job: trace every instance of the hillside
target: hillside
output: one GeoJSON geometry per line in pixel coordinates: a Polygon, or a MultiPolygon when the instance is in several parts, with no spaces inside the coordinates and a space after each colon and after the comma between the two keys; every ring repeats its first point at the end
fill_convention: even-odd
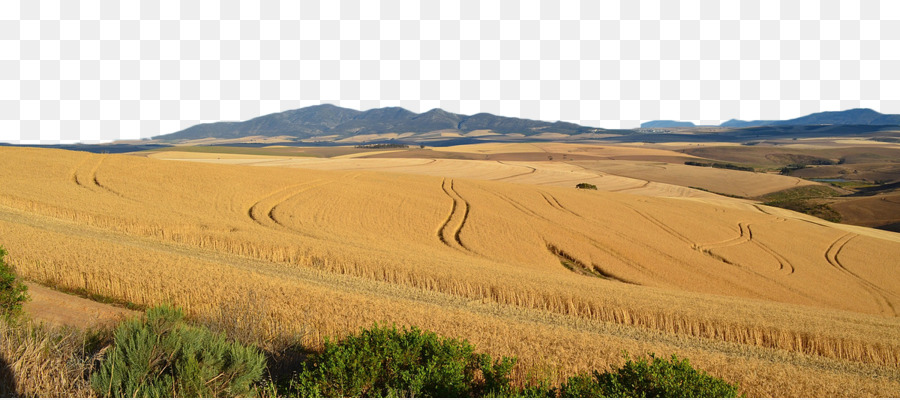
{"type": "Polygon", "coordinates": [[[43,149],[0,148],[0,238],[10,254],[8,259],[26,279],[144,305],[173,301],[194,315],[215,313],[228,303],[265,316],[267,331],[305,332],[304,341],[314,344],[376,322],[415,325],[449,336],[464,337],[493,354],[518,354],[524,366],[556,371],[557,376],[617,362],[623,349],[635,354],[652,352],[689,357],[695,365],[739,384],[752,396],[883,396],[900,391],[900,338],[896,337],[900,284],[895,273],[900,264],[900,234],[829,223],[792,212],[717,199],[656,197],[470,179],[359,170],[339,171],[201,164],[43,149]]]}

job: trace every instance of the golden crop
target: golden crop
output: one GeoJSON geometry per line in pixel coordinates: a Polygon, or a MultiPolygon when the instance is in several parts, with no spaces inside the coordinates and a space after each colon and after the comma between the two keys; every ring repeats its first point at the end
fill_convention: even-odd
{"type": "Polygon", "coordinates": [[[234,305],[266,317],[234,316],[264,322],[259,331],[270,334],[304,333],[307,345],[377,322],[416,325],[448,336],[465,337],[488,352],[520,356],[525,367],[551,370],[559,379],[585,368],[601,368],[620,359],[620,351],[674,353],[739,384],[752,396],[879,396],[900,391],[900,294],[900,235],[837,225],[739,202],[648,197],[555,187],[365,171],[317,171],[291,168],[212,165],[52,150],[0,147],[0,243],[10,251],[9,260],[25,278],[62,288],[77,289],[139,304],[175,303],[201,319],[234,305]]]}

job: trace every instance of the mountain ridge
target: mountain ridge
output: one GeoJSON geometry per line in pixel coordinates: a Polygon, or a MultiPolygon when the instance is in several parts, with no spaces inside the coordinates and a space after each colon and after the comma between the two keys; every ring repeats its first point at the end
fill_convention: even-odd
{"type": "MultiPolygon", "coordinates": [[[[735,128],[770,126],[822,125],[900,125],[900,114],[883,114],[868,108],[855,108],[841,111],[827,111],[809,114],[804,116],[787,120],[758,120],[748,121],[736,119],[731,119],[718,125],[702,125],[735,128]]],[[[691,122],[666,120],[655,120],[642,123],[640,128],[668,128],[697,126],[691,122]]]]}
{"type": "MultiPolygon", "coordinates": [[[[498,139],[512,138],[547,137],[542,135],[566,135],[575,140],[638,133],[633,130],[616,130],[585,126],[563,121],[552,122],[512,117],[505,117],[483,112],[471,115],[457,114],[436,107],[420,114],[401,107],[376,108],[363,111],[345,108],[328,103],[264,115],[244,121],[225,121],[199,124],[180,131],[155,137],[162,141],[180,141],[212,138],[219,139],[238,139],[248,137],[285,137],[301,141],[361,142],[365,141],[403,139],[407,141],[438,140],[444,137],[463,137],[474,131],[486,132],[498,139]]],[[[717,126],[722,128],[743,129],[765,127],[779,128],[800,125],[848,125],[867,126],[900,125],[900,115],[884,114],[864,107],[842,111],[831,111],[816,113],[788,120],[769,120],[747,121],[732,119],[717,126]]],[[[641,128],[699,127],[690,122],[662,120],[642,123],[641,128]]]]}
{"type": "Polygon", "coordinates": [[[322,104],[260,116],[246,121],[203,123],[180,131],[157,137],[157,139],[196,139],[211,138],[230,139],[251,136],[290,136],[303,139],[334,135],[338,138],[345,138],[350,136],[392,133],[411,133],[420,134],[439,131],[456,131],[463,133],[479,130],[488,130],[499,134],[520,133],[527,136],[550,132],[573,135],[601,131],[605,129],[588,127],[561,121],[551,122],[499,116],[488,113],[479,113],[472,115],[456,114],[437,108],[418,114],[400,107],[387,107],[360,111],[328,104],[322,104]]]}

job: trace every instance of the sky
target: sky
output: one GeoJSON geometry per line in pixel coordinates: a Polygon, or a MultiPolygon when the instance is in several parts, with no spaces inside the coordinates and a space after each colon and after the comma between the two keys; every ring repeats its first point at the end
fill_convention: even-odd
{"type": "Polygon", "coordinates": [[[420,113],[435,108],[463,114],[485,112],[512,117],[569,122],[604,128],[633,128],[648,120],[667,119],[714,125],[729,119],[790,119],[811,113],[865,107],[885,113],[900,113],[900,2],[893,0],[835,1],[658,0],[564,1],[443,1],[439,2],[342,0],[320,1],[213,2],[86,0],[7,0],[0,15],[0,142],[27,144],[90,143],[147,138],[174,132],[204,122],[245,120],[262,115],[324,103],[361,110],[398,106],[420,113]]]}

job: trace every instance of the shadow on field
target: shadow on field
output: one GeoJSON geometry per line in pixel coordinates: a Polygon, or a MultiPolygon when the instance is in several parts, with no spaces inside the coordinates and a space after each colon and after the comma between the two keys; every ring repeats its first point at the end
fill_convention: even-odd
{"type": "Polygon", "coordinates": [[[16,391],[16,382],[12,371],[9,367],[5,358],[0,357],[0,397],[11,398],[19,397],[16,391]]]}
{"type": "Polygon", "coordinates": [[[300,345],[294,345],[282,348],[275,351],[268,350],[264,350],[267,360],[267,367],[269,378],[276,382],[285,382],[291,379],[295,374],[303,369],[308,359],[317,352],[307,349],[300,345]]]}

